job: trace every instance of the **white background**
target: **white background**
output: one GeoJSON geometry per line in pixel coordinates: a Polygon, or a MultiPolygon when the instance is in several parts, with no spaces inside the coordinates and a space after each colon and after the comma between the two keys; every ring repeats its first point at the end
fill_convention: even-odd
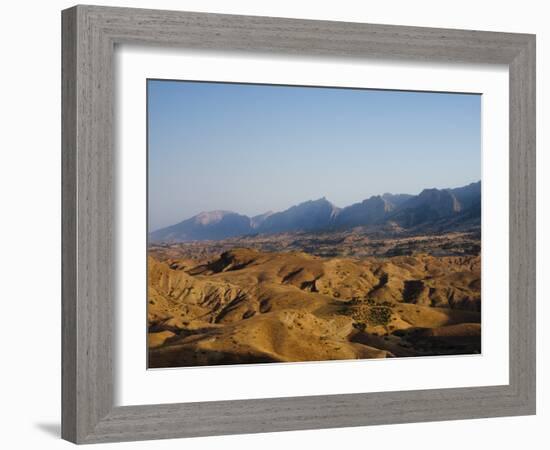
{"type": "Polygon", "coordinates": [[[118,212],[116,234],[118,268],[115,359],[115,396],[117,405],[168,403],[329,394],[495,385],[508,384],[508,194],[508,69],[502,66],[416,63],[374,60],[357,62],[328,59],[300,59],[259,55],[198,54],[189,51],[173,50],[160,52],[149,47],[128,46],[116,48],[116,104],[117,198],[121,208],[118,212]],[[146,335],[143,327],[146,314],[146,288],[135,279],[146,279],[146,263],[143,250],[146,246],[146,204],[135,199],[146,192],[146,77],[155,78],[252,82],[308,85],[344,86],[481,93],[482,147],[482,255],[482,296],[483,300],[482,355],[422,358],[395,358],[383,360],[337,361],[314,363],[219,366],[146,371],[146,335]]]}
{"type": "MultiPolygon", "coordinates": [[[[2,158],[0,181],[2,216],[0,224],[3,241],[1,262],[2,336],[3,350],[0,389],[2,424],[1,443],[8,448],[68,448],[70,444],[59,440],[60,390],[60,51],[60,9],[71,6],[71,2],[53,0],[46,2],[10,2],[3,5],[0,30],[4,70],[0,73],[2,158]]],[[[543,210],[548,184],[541,176],[550,169],[542,150],[549,139],[543,125],[549,123],[548,65],[550,32],[544,2],[525,0],[521,2],[463,0],[459,2],[415,1],[356,2],[341,0],[337,2],[213,0],[181,1],[118,1],[101,4],[219,12],[459,28],[537,33],[537,69],[538,209],[538,230],[548,228],[548,207],[543,210]]],[[[550,250],[547,237],[538,232],[538,415],[534,417],[507,418],[310,431],[167,441],[118,444],[116,448],[173,448],[204,449],[217,447],[247,449],[310,446],[329,449],[345,445],[393,448],[458,449],[487,447],[505,449],[515,449],[524,447],[543,448],[547,439],[545,424],[549,421],[550,396],[543,380],[549,359],[547,347],[550,333],[541,326],[548,320],[547,308],[543,303],[544,294],[548,292],[547,254],[550,250]]]]}

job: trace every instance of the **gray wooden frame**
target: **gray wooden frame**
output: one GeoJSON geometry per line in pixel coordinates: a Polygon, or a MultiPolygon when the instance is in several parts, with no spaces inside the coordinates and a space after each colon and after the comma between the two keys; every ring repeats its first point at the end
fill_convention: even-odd
{"type": "Polygon", "coordinates": [[[535,39],[533,35],[320,21],[88,6],[76,6],[62,12],[62,186],[63,228],[62,267],[62,438],[78,443],[85,443],[261,432],[535,414],[535,39]],[[508,64],[510,88],[510,384],[499,386],[231,401],[114,407],[112,357],[114,284],[113,241],[113,151],[113,51],[117,43],[135,43],[203,49],[250,51],[361,58],[369,57],[496,64],[508,64]]]}

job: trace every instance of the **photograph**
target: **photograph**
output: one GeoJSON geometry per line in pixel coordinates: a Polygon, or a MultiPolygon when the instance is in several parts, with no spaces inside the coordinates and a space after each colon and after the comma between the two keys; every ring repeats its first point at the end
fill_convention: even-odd
{"type": "Polygon", "coordinates": [[[324,86],[303,86],[154,79],[147,79],[147,346],[148,369],[201,366],[447,356],[481,354],[481,115],[482,95],[475,93],[429,92],[324,86]]]}
{"type": "Polygon", "coordinates": [[[92,445],[89,450],[291,450],[333,450],[342,446],[416,450],[518,450],[549,441],[550,391],[544,369],[550,369],[550,306],[550,240],[543,231],[550,228],[550,159],[548,155],[550,108],[550,28],[544,2],[463,2],[448,6],[434,0],[378,2],[192,1],[103,1],[99,4],[33,1],[3,3],[2,138],[2,203],[4,334],[1,449],[67,450],[70,445],[92,445]]]}

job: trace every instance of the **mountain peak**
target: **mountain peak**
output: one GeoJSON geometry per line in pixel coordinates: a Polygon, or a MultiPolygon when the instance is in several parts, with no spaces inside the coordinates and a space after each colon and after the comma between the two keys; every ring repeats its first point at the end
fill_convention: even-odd
{"type": "Polygon", "coordinates": [[[299,206],[307,204],[318,205],[324,205],[329,204],[327,205],[335,206],[324,196],[317,199],[311,200],[310,200],[303,202],[295,206],[299,206]]]}
{"type": "Polygon", "coordinates": [[[274,212],[270,210],[262,214],[260,214],[250,218],[250,222],[251,226],[253,229],[257,229],[267,218],[274,214],[274,212]]]}
{"type": "Polygon", "coordinates": [[[268,212],[252,217],[225,210],[204,211],[191,218],[177,224],[150,233],[149,237],[150,241],[174,241],[217,240],[246,235],[252,233],[268,234],[292,232],[306,232],[363,227],[367,230],[393,223],[405,230],[422,225],[431,229],[445,227],[461,227],[460,223],[475,224],[480,222],[481,200],[481,181],[461,187],[449,189],[426,188],[417,195],[384,193],[383,195],[374,195],[362,201],[341,209],[332,204],[325,196],[300,203],[280,212],[268,212]]]}
{"type": "Polygon", "coordinates": [[[284,211],[272,214],[264,220],[262,224],[258,227],[258,231],[262,233],[274,233],[296,231],[307,231],[323,229],[329,227],[333,219],[338,213],[339,209],[330,202],[324,197],[314,200],[310,200],[291,207],[284,211]]]}
{"type": "Polygon", "coordinates": [[[250,219],[246,216],[229,211],[221,210],[202,212],[188,219],[176,224],[150,233],[149,237],[151,241],[183,241],[206,240],[216,240],[245,235],[251,232],[250,219]]]}
{"type": "Polygon", "coordinates": [[[216,223],[222,220],[225,216],[233,214],[238,214],[231,211],[221,210],[216,210],[212,211],[204,211],[194,216],[195,222],[200,224],[205,225],[212,223],[216,223]]]}

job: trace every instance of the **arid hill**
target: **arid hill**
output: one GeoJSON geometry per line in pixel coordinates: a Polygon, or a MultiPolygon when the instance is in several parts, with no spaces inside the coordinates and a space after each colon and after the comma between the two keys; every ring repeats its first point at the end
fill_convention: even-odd
{"type": "Polygon", "coordinates": [[[283,362],[477,353],[481,351],[480,328],[480,259],[479,255],[435,257],[423,254],[385,258],[320,257],[301,252],[268,252],[247,248],[234,248],[212,258],[208,253],[203,260],[183,246],[170,248],[154,247],[149,250],[148,267],[148,301],[149,367],[167,367],[266,362],[283,362]]]}
{"type": "Polygon", "coordinates": [[[420,254],[429,254],[433,256],[476,256],[480,254],[480,231],[424,234],[407,233],[400,231],[393,233],[387,229],[380,233],[374,232],[366,233],[359,229],[334,232],[306,232],[253,235],[217,240],[150,244],[149,251],[159,259],[181,258],[183,254],[189,260],[189,264],[195,265],[215,259],[225,252],[237,248],[251,248],[262,252],[277,253],[301,252],[316,256],[331,257],[361,258],[372,257],[414,256],[420,254]]]}

